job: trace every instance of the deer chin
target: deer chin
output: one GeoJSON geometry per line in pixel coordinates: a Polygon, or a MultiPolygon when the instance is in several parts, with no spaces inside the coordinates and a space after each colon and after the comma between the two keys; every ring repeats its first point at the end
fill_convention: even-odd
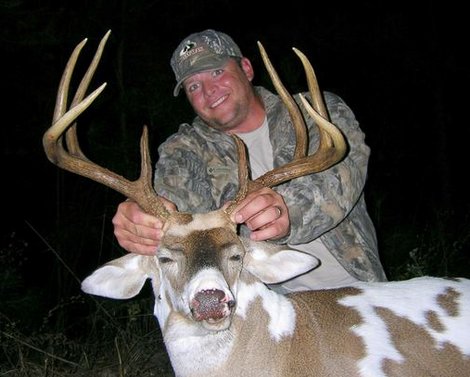
{"type": "Polygon", "coordinates": [[[202,327],[206,330],[214,332],[217,332],[226,330],[230,327],[231,323],[232,316],[230,314],[229,316],[218,320],[210,319],[201,321],[200,323],[202,327]]]}

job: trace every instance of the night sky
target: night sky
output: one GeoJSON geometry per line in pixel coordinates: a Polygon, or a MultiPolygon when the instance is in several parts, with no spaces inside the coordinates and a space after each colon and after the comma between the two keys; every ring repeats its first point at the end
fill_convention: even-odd
{"type": "MultiPolygon", "coordinates": [[[[366,195],[381,240],[390,238],[390,233],[418,229],[427,230],[435,216],[443,216],[446,224],[468,235],[468,121],[463,117],[468,107],[468,21],[464,12],[448,2],[376,2],[308,2],[310,10],[304,8],[306,2],[290,2],[275,6],[274,2],[234,1],[136,1],[100,0],[73,2],[5,0],[0,3],[1,43],[3,67],[2,88],[1,167],[3,175],[3,212],[2,250],[21,251],[21,263],[27,266],[24,280],[47,289],[62,277],[69,287],[61,287],[61,292],[77,290],[80,279],[94,267],[122,253],[113,237],[111,219],[121,196],[83,178],[61,171],[47,160],[42,149],[41,138],[51,121],[59,78],[71,51],[85,36],[89,39],[80,61],[86,64],[104,33],[111,28],[112,33],[92,87],[106,81],[108,85],[101,97],[79,120],[80,136],[86,154],[92,159],[132,179],[136,177],[139,157],[137,152],[138,140],[143,124],[148,125],[151,137],[152,157],[156,159],[156,147],[183,122],[192,120],[192,112],[183,96],[176,99],[172,96],[174,80],[169,61],[174,48],[188,34],[208,28],[224,31],[232,36],[255,66],[255,84],[270,85],[258,54],[256,40],[262,42],[288,89],[293,92],[307,90],[302,69],[290,47],[297,47],[307,55],[314,66],[321,89],[337,93],[350,105],[366,134],[366,141],[372,149],[366,195]]],[[[76,70],[84,73],[80,62],[76,70]]]]}

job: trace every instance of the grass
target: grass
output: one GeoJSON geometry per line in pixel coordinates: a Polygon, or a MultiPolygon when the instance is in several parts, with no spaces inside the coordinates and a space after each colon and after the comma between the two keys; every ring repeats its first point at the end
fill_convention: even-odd
{"type": "MultiPolygon", "coordinates": [[[[131,300],[112,300],[88,295],[80,291],[80,279],[97,266],[89,267],[86,259],[96,259],[97,255],[78,258],[73,258],[74,253],[85,255],[83,249],[97,250],[86,243],[83,245],[65,231],[70,225],[71,218],[61,217],[64,222],[56,231],[64,237],[57,237],[51,232],[47,238],[33,227],[28,241],[21,237],[28,232],[13,232],[2,237],[0,253],[0,300],[2,304],[0,311],[0,376],[140,376],[173,376],[172,370],[157,321],[153,314],[153,297],[149,287],[145,288],[138,297],[131,300]],[[32,237],[36,238],[37,242],[31,242],[32,237]]],[[[102,237],[103,230],[93,231],[102,220],[96,217],[86,226],[82,223],[73,225],[89,236],[91,244],[100,239],[107,251],[102,251],[103,262],[112,258],[105,255],[113,253],[112,248],[102,237]]]]}
{"type": "MultiPolygon", "coordinates": [[[[68,324],[66,328],[57,328],[56,316],[49,313],[38,329],[27,331],[21,328],[21,324],[13,321],[3,315],[0,340],[2,345],[0,375],[5,376],[152,376],[174,376],[165,350],[160,331],[153,316],[149,311],[152,306],[150,298],[138,299],[127,302],[113,302],[109,300],[97,300],[87,297],[74,297],[67,305],[69,310],[90,310],[89,314],[68,324]]],[[[51,312],[63,311],[66,305],[59,308],[52,308],[51,312]]]]}

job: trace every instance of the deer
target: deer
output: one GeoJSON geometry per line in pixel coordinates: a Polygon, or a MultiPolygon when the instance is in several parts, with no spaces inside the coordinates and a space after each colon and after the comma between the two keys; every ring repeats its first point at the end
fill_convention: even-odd
{"type": "Polygon", "coordinates": [[[141,174],[137,180],[131,181],[89,160],[79,147],[75,121],[103,91],[105,83],[88,95],[86,93],[109,35],[109,30],[103,38],[69,106],[67,100],[72,73],[85,39],[72,52],[59,85],[52,125],[43,135],[43,146],[48,159],[58,167],[105,185],[134,200],[145,210],[165,220],[164,235],[154,257],[129,253],[100,266],[82,281],[81,288],[85,293],[115,299],[128,299],[137,296],[148,279],[155,295],[154,310],[175,375],[181,377],[267,376],[272,377],[330,376],[341,377],[377,377],[470,376],[470,279],[423,276],[401,281],[375,282],[357,282],[345,287],[280,294],[269,288],[269,284],[279,283],[315,268],[319,262],[315,257],[297,250],[267,242],[256,242],[240,236],[230,216],[238,201],[259,185],[274,187],[282,182],[326,170],[341,160],[347,151],[347,144],[339,130],[329,120],[312,66],[305,54],[294,48],[304,67],[311,99],[301,98],[301,103],[319,128],[321,141],[317,150],[311,154],[307,153],[305,122],[299,108],[280,80],[262,45],[258,42],[262,58],[276,90],[287,107],[296,131],[297,144],[292,161],[252,181],[249,177],[244,143],[234,135],[239,157],[239,191],[229,205],[208,213],[186,213],[166,210],[152,186],[147,127],[144,126],[140,142],[141,158],[141,174]]]}

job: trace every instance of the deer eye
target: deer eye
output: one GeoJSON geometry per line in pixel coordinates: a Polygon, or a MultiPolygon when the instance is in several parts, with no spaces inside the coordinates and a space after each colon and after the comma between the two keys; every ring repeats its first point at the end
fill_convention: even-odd
{"type": "Polygon", "coordinates": [[[161,264],[167,264],[173,262],[174,262],[174,260],[168,257],[159,257],[158,259],[161,264]]]}
{"type": "Polygon", "coordinates": [[[236,254],[231,256],[230,256],[229,260],[232,261],[240,261],[242,258],[241,254],[236,254]]]}

